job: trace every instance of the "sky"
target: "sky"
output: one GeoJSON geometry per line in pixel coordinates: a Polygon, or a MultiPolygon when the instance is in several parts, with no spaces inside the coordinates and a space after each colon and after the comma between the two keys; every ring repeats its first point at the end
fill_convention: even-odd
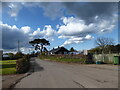
{"type": "Polygon", "coordinates": [[[14,53],[17,49],[18,40],[20,41],[20,45],[21,51],[25,53],[29,52],[34,49],[31,46],[28,42],[37,38],[44,38],[50,41],[50,46],[47,46],[48,51],[54,47],[63,46],[69,50],[72,46],[73,47],[77,50],[91,49],[92,48],[96,47],[95,42],[95,40],[99,37],[108,37],[113,38],[116,42],[117,45],[118,41],[118,26],[117,28],[118,22],[118,3],[108,2],[57,2],[6,2],[2,2],[2,20],[0,21],[0,25],[2,28],[2,48],[6,51],[14,51],[14,53]]]}

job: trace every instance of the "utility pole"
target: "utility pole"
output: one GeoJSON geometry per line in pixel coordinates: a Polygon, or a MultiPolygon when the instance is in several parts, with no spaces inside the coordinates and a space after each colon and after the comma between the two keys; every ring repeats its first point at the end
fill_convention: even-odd
{"type": "Polygon", "coordinates": [[[18,52],[20,52],[19,46],[20,42],[18,39],[18,52]]]}

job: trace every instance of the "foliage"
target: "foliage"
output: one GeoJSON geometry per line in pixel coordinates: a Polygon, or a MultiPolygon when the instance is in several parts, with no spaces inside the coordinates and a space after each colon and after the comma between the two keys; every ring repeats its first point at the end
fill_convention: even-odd
{"type": "Polygon", "coordinates": [[[102,53],[109,52],[110,51],[109,48],[111,47],[108,47],[115,44],[113,39],[111,38],[104,37],[100,37],[96,39],[98,40],[95,41],[96,45],[98,45],[102,51],[102,53]]]}
{"type": "Polygon", "coordinates": [[[101,49],[99,48],[101,47],[94,47],[96,48],[92,48],[91,50],[88,50],[88,53],[102,53],[101,49]]]}
{"type": "Polygon", "coordinates": [[[17,60],[16,63],[16,69],[17,73],[23,73],[27,72],[30,66],[30,62],[29,59],[30,59],[29,55],[28,55],[24,56],[24,57],[17,60]]]}
{"type": "Polygon", "coordinates": [[[35,50],[40,50],[40,52],[42,52],[47,49],[43,46],[45,46],[50,45],[49,41],[48,41],[45,39],[34,39],[34,40],[29,42],[31,45],[35,47],[35,50]]]}
{"type": "MultiPolygon", "coordinates": [[[[27,72],[27,69],[28,71],[30,64],[30,60],[29,62],[30,58],[30,55],[23,55],[22,58],[17,59],[19,60],[6,60],[0,61],[0,65],[2,66],[0,70],[0,74],[7,75],[5,74],[9,74],[22,73],[27,72]]],[[[17,54],[18,56],[22,54],[17,54]]]]}
{"type": "Polygon", "coordinates": [[[95,63],[93,59],[93,54],[88,53],[90,54],[86,55],[86,59],[87,58],[85,62],[87,64],[91,64],[95,63]]]}
{"type": "Polygon", "coordinates": [[[77,56],[69,55],[39,55],[39,58],[42,59],[46,59],[54,61],[62,62],[73,63],[81,63],[82,64],[87,62],[85,62],[86,60],[86,56],[84,55],[77,56]]]}
{"type": "Polygon", "coordinates": [[[2,60],[13,60],[21,58],[25,55],[20,52],[15,53],[17,54],[10,53],[6,53],[6,55],[10,56],[8,58],[4,57],[3,56],[2,60]]]}
{"type": "MultiPolygon", "coordinates": [[[[113,53],[120,53],[120,49],[118,48],[120,48],[120,44],[116,44],[118,45],[108,45],[108,49],[107,47],[105,51],[104,49],[104,53],[106,54],[113,53]]],[[[101,54],[102,52],[101,48],[99,47],[94,47],[96,48],[93,48],[87,52],[91,53],[97,53],[101,54]]]]}
{"type": "Polygon", "coordinates": [[[12,53],[8,53],[8,55],[11,60],[14,59],[14,54],[12,53]]]}
{"type": "Polygon", "coordinates": [[[76,51],[72,46],[70,49],[71,53],[72,52],[76,51]]]}
{"type": "Polygon", "coordinates": [[[23,57],[25,55],[20,52],[18,52],[14,55],[14,59],[18,59],[23,57]]]}

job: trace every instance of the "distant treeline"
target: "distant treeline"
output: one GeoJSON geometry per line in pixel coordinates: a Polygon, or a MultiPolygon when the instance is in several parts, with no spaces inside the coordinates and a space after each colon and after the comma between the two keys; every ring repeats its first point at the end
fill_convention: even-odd
{"type": "MultiPolygon", "coordinates": [[[[116,44],[118,45],[108,45],[104,50],[105,55],[106,54],[113,53],[120,53],[120,44],[116,44]]],[[[100,47],[97,47],[93,48],[87,51],[90,53],[96,53],[101,54],[102,53],[102,49],[100,47]]]]}

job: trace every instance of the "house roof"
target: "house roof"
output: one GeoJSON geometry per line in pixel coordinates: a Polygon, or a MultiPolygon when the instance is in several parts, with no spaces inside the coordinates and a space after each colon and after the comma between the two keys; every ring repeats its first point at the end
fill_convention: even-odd
{"type": "Polygon", "coordinates": [[[68,51],[69,52],[66,48],[62,47],[58,47],[58,48],[50,50],[49,52],[57,52],[62,49],[68,51]]]}

